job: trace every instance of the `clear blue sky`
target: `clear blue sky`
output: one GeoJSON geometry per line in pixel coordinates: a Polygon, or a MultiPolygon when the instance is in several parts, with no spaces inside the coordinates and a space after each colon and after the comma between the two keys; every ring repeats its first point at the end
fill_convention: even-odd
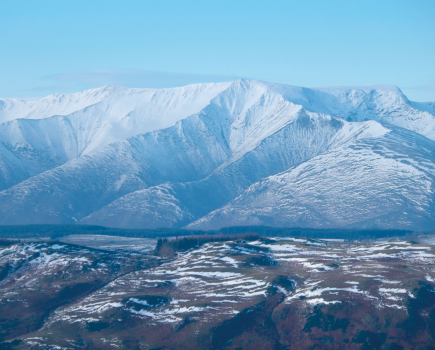
{"type": "Polygon", "coordinates": [[[261,1],[211,0],[191,1],[185,0],[173,1],[51,0],[0,0],[0,97],[14,97],[27,98],[43,96],[56,92],[69,92],[106,85],[121,85],[135,87],[166,87],[206,81],[221,81],[244,77],[310,87],[344,85],[392,84],[400,87],[410,99],[421,101],[435,101],[435,0],[381,0],[261,1]]]}

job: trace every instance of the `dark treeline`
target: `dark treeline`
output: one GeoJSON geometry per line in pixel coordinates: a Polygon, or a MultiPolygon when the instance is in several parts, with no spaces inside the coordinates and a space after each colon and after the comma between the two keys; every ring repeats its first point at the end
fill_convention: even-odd
{"type": "MultiPolygon", "coordinates": [[[[0,237],[4,237],[16,239],[21,238],[46,238],[57,239],[64,236],[76,234],[84,234],[105,235],[142,238],[156,238],[188,236],[242,234],[251,233],[255,233],[261,236],[290,236],[314,238],[356,240],[381,238],[388,237],[398,237],[411,236],[414,232],[407,230],[351,229],[323,229],[301,228],[285,228],[261,226],[246,226],[228,227],[217,230],[210,230],[206,231],[169,228],[149,229],[129,229],[109,228],[101,226],[85,225],[80,225],[20,225],[0,226],[0,237]]],[[[420,235],[426,232],[419,232],[420,235]]]]}
{"type": "Polygon", "coordinates": [[[10,239],[4,238],[0,238],[0,246],[5,247],[7,247],[17,243],[19,243],[22,241],[15,239],[10,239]]]}
{"type": "Polygon", "coordinates": [[[80,225],[8,225],[0,226],[0,237],[17,238],[47,238],[56,239],[64,236],[81,234],[92,235],[104,235],[130,237],[143,238],[149,238],[170,237],[196,235],[201,235],[207,233],[204,231],[200,231],[168,228],[148,229],[129,229],[109,228],[101,226],[87,225],[80,225]]]}
{"type": "Polygon", "coordinates": [[[163,257],[172,255],[176,252],[188,250],[192,248],[197,248],[208,242],[219,242],[233,240],[238,240],[251,241],[259,239],[260,236],[257,234],[248,233],[244,234],[218,235],[207,235],[193,236],[177,238],[162,238],[158,239],[155,250],[155,255],[163,256],[163,257]]]}

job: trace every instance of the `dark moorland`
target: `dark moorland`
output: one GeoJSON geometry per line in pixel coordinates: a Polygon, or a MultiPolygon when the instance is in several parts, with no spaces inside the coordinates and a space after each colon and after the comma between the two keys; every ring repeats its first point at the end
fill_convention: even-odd
{"type": "MultiPolygon", "coordinates": [[[[409,232],[400,239],[369,242],[331,241],[298,237],[267,237],[264,231],[260,234],[244,234],[241,227],[237,235],[224,234],[190,235],[160,238],[153,250],[144,250],[137,246],[130,250],[110,250],[72,244],[57,240],[11,242],[3,238],[3,247],[0,251],[0,348],[7,349],[289,349],[433,349],[435,345],[435,246],[404,239],[409,232]]],[[[32,232],[45,236],[56,230],[45,225],[32,232]]],[[[113,236],[113,240],[121,244],[126,238],[113,236]]],[[[100,228],[92,231],[99,233],[108,229],[100,228]]],[[[263,228],[268,233],[275,229],[263,228]]],[[[29,231],[20,231],[30,237],[29,231]]]]}

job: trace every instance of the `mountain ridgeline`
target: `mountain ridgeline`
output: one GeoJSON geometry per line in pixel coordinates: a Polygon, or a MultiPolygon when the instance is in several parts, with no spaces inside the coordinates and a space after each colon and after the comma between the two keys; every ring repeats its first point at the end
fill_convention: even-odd
{"type": "Polygon", "coordinates": [[[435,103],[410,102],[397,87],[375,86],[312,89],[247,80],[239,80],[231,83],[201,84],[169,89],[133,89],[108,87],[66,95],[53,95],[38,101],[0,100],[0,225],[75,224],[97,225],[128,229],[183,228],[190,230],[217,230],[229,226],[259,226],[315,228],[427,230],[435,227],[434,183],[435,169],[435,103]]]}

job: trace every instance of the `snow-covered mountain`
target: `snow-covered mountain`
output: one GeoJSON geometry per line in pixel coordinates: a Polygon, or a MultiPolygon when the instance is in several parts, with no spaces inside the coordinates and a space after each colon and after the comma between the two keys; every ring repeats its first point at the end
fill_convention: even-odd
{"type": "Polygon", "coordinates": [[[433,196],[435,169],[435,109],[433,103],[410,102],[398,88],[389,86],[350,87],[309,89],[249,80],[240,80],[232,83],[192,85],[173,89],[141,89],[105,88],[68,95],[56,95],[34,102],[7,100],[0,101],[0,169],[0,224],[52,223],[84,223],[133,228],[167,227],[214,228],[232,225],[262,224],[275,226],[435,228],[433,196]]]}
{"type": "Polygon", "coordinates": [[[2,143],[0,147],[0,189],[4,189],[42,172],[56,167],[108,144],[133,136],[174,125],[177,121],[201,110],[220,92],[228,87],[228,83],[192,85],[186,87],[167,89],[131,89],[115,87],[106,87],[68,95],[62,94],[52,95],[37,101],[24,101],[9,99],[0,101],[0,139],[2,143]]]}
{"type": "Polygon", "coordinates": [[[370,137],[357,140],[335,147],[305,162],[276,175],[270,176],[252,185],[239,196],[223,207],[218,209],[189,225],[190,228],[200,227],[208,229],[230,225],[235,226],[246,224],[309,227],[382,227],[386,228],[411,227],[417,223],[423,227],[430,228],[433,224],[433,183],[435,171],[435,164],[427,159],[434,159],[435,153],[433,142],[422,137],[394,127],[381,137],[370,137]]]}

